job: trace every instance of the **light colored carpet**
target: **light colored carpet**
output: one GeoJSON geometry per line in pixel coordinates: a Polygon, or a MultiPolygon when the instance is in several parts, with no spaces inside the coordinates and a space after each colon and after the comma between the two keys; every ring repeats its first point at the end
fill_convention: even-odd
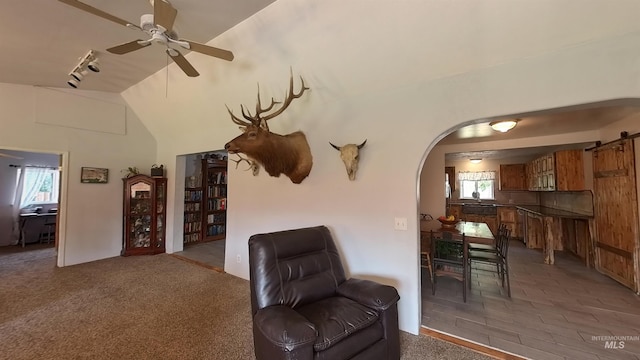
{"type": "MultiPolygon", "coordinates": [[[[13,253],[0,253],[0,359],[220,359],[254,359],[252,338],[248,281],[230,275],[210,270],[165,254],[152,256],[118,257],[62,268],[55,268],[54,249],[46,248],[41,250],[13,253]]],[[[402,359],[489,359],[487,357],[461,347],[425,336],[416,336],[401,332],[402,359]]]]}

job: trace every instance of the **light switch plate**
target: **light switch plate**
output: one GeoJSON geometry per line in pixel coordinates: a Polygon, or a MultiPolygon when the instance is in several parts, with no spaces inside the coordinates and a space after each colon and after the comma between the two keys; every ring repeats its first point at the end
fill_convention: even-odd
{"type": "Polygon", "coordinates": [[[394,226],[395,230],[407,230],[407,218],[400,218],[396,217],[395,220],[395,224],[394,226]]]}

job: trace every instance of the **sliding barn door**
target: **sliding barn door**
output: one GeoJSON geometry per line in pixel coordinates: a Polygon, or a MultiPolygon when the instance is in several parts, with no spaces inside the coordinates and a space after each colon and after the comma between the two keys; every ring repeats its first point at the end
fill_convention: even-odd
{"type": "Polygon", "coordinates": [[[638,210],[633,140],[628,139],[598,148],[593,151],[594,190],[595,220],[597,232],[596,249],[596,266],[598,270],[638,293],[638,210]]]}

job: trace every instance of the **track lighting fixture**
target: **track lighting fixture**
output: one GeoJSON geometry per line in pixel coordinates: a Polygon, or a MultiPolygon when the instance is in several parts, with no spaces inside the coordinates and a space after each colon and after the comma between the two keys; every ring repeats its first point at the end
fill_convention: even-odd
{"type": "Polygon", "coordinates": [[[67,83],[70,87],[75,88],[77,88],[79,84],[79,82],[75,79],[71,79],[67,81],[67,83]]]}
{"type": "Polygon", "coordinates": [[[83,78],[84,77],[82,73],[82,72],[75,71],[70,74],[71,78],[72,76],[76,81],[80,82],[83,78]]]}
{"type": "Polygon", "coordinates": [[[88,69],[94,72],[100,72],[99,65],[99,63],[97,59],[89,62],[87,66],[88,69]]]}
{"type": "Polygon", "coordinates": [[[98,60],[93,50],[90,50],[85,56],[81,58],[79,63],[74,67],[68,75],[72,78],[66,82],[68,85],[74,88],[77,88],[84,77],[88,73],[87,68],[93,72],[100,72],[98,60]]]}

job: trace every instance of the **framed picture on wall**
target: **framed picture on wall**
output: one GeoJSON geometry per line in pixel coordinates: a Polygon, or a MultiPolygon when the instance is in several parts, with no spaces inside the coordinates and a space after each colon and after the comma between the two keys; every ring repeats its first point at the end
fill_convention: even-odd
{"type": "Polygon", "coordinates": [[[81,183],[108,183],[108,169],[104,168],[82,167],[81,170],[81,183]]]}

